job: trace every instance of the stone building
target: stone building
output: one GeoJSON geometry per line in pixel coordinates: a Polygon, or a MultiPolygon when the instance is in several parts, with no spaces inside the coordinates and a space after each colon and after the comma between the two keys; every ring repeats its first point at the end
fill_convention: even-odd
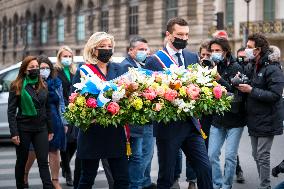
{"type": "Polygon", "coordinates": [[[56,56],[57,49],[62,45],[69,45],[74,51],[76,55],[82,55],[82,51],[85,44],[91,34],[97,31],[106,31],[114,35],[116,43],[115,52],[116,56],[124,55],[130,38],[136,35],[140,35],[146,38],[149,42],[151,49],[154,50],[161,48],[165,31],[165,26],[167,19],[176,16],[180,16],[187,20],[190,24],[190,33],[189,48],[193,50],[197,50],[199,44],[202,40],[207,38],[209,29],[214,23],[214,0],[48,0],[0,0],[0,67],[20,61],[26,54],[36,55],[44,53],[50,56],[56,56]]]}
{"type": "MultiPolygon", "coordinates": [[[[235,51],[242,46],[244,46],[245,33],[245,29],[248,21],[249,25],[249,34],[259,32],[264,34],[268,39],[271,45],[276,45],[281,49],[282,53],[282,62],[284,59],[284,8],[284,0],[215,0],[214,5],[215,9],[215,13],[220,12],[224,14],[224,24],[225,30],[227,30],[229,34],[229,39],[231,43],[234,50],[235,51]]],[[[212,33],[214,30],[214,25],[211,29],[212,33]]]]}

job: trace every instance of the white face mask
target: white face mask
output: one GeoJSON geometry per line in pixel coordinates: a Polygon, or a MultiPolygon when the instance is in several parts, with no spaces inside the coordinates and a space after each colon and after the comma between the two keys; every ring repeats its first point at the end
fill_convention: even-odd
{"type": "Polygon", "coordinates": [[[252,48],[246,48],[245,51],[246,56],[249,60],[253,60],[255,57],[254,53],[253,55],[253,50],[255,49],[252,48]]]}
{"type": "Polygon", "coordinates": [[[40,74],[42,78],[46,80],[49,76],[50,74],[50,69],[40,69],[40,74]]]}
{"type": "Polygon", "coordinates": [[[61,62],[64,67],[69,67],[70,66],[72,62],[72,58],[62,57],[61,62]]]}

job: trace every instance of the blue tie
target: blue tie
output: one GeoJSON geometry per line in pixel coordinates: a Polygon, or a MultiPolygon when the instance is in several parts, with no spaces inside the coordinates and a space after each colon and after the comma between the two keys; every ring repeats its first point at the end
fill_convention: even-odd
{"type": "Polygon", "coordinates": [[[183,66],[183,63],[180,56],[181,55],[178,51],[175,55],[178,57],[178,62],[179,66],[183,66]]]}

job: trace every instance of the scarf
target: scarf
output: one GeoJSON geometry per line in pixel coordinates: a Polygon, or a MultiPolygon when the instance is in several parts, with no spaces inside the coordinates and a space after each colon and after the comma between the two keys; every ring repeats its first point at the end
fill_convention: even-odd
{"type": "Polygon", "coordinates": [[[37,115],[37,112],[34,105],[32,98],[29,93],[25,89],[28,84],[32,85],[36,85],[34,84],[38,83],[38,78],[34,79],[30,79],[29,77],[25,77],[23,83],[21,91],[21,103],[22,115],[30,116],[34,116],[37,115]]]}

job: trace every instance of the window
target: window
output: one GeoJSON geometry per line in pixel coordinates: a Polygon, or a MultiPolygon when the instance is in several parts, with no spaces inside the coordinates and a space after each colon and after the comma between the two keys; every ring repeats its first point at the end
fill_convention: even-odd
{"type": "Polygon", "coordinates": [[[77,16],[76,25],[77,34],[76,37],[77,35],[77,40],[80,41],[85,39],[85,16],[83,15],[79,15],[77,16]]]}
{"type": "Polygon", "coordinates": [[[226,26],[232,26],[234,23],[234,0],[226,0],[226,16],[225,14],[226,20],[226,26]]]}
{"type": "Polygon", "coordinates": [[[263,17],[264,21],[270,21],[275,19],[275,0],[264,0],[263,3],[263,17]]]}
{"type": "Polygon", "coordinates": [[[106,10],[104,11],[102,11],[101,14],[101,31],[109,32],[108,31],[108,11],[106,10]]]}
{"type": "Polygon", "coordinates": [[[13,39],[12,38],[12,22],[10,18],[9,23],[9,40],[13,39]]]}
{"type": "Polygon", "coordinates": [[[188,14],[189,20],[196,20],[197,18],[197,0],[188,0],[188,14]]]}
{"type": "Polygon", "coordinates": [[[129,35],[137,35],[138,33],[138,6],[133,6],[129,7],[129,35]]]}
{"type": "Polygon", "coordinates": [[[89,0],[88,5],[88,14],[89,12],[88,19],[88,30],[91,32],[95,31],[94,30],[94,21],[95,17],[94,10],[94,5],[92,1],[90,0],[89,0]]]}
{"type": "Polygon", "coordinates": [[[48,30],[47,25],[48,27],[47,21],[42,21],[41,24],[41,39],[40,37],[41,44],[46,44],[47,42],[48,33],[47,30],[48,30]]]}
{"type": "Polygon", "coordinates": [[[146,23],[147,24],[153,24],[154,18],[154,0],[147,0],[147,6],[146,4],[147,8],[146,23]]]}
{"type": "Polygon", "coordinates": [[[177,17],[178,13],[178,9],[177,2],[176,0],[166,0],[166,23],[170,18],[177,17]]]}
{"type": "Polygon", "coordinates": [[[0,21],[0,43],[2,39],[2,25],[0,21]]]}
{"type": "Polygon", "coordinates": [[[5,74],[2,78],[0,84],[2,84],[3,89],[1,90],[4,92],[8,92],[11,84],[13,80],[14,81],[15,80],[18,74],[19,70],[19,68],[18,68],[11,70],[5,73],[5,74]]]}
{"type": "Polygon", "coordinates": [[[66,16],[67,14],[67,21],[66,25],[67,29],[67,33],[71,33],[72,29],[72,12],[71,7],[68,6],[66,16]]]}
{"type": "Polygon", "coordinates": [[[49,35],[52,35],[53,33],[53,12],[50,10],[48,14],[48,20],[49,24],[48,22],[49,26],[49,35]]]}
{"type": "Polygon", "coordinates": [[[13,39],[14,39],[13,44],[15,47],[18,43],[18,28],[17,24],[19,23],[14,23],[14,35],[13,39]]]}
{"type": "Polygon", "coordinates": [[[33,16],[33,36],[36,37],[37,35],[37,16],[35,13],[33,16]]]}
{"type": "Polygon", "coordinates": [[[114,27],[116,28],[120,27],[120,0],[114,0],[114,27]]]}
{"type": "Polygon", "coordinates": [[[7,48],[7,19],[5,16],[3,19],[3,38],[2,45],[4,49],[7,48]]]}
{"type": "Polygon", "coordinates": [[[57,42],[64,42],[64,19],[63,17],[59,17],[57,21],[57,42]]]}
{"type": "Polygon", "coordinates": [[[30,21],[27,25],[27,44],[30,44],[28,45],[32,44],[33,34],[33,25],[30,21]]]}

